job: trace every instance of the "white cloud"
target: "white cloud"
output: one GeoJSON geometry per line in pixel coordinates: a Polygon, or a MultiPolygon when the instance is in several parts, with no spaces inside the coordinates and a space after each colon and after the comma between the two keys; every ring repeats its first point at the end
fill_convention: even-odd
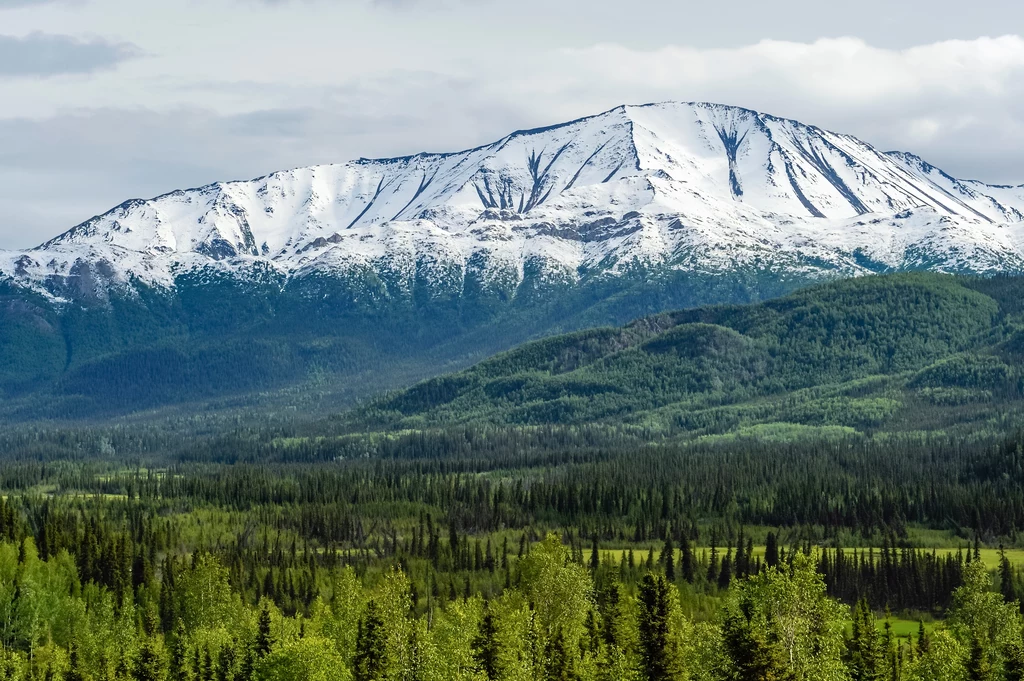
{"type": "MultiPolygon", "coordinates": [[[[196,40],[188,55],[162,43],[149,57],[81,81],[21,80],[0,82],[0,97],[20,107],[0,122],[0,246],[30,246],[122,200],[216,180],[254,176],[285,167],[374,156],[461,149],[492,141],[513,130],[560,122],[622,104],[672,99],[716,101],[744,106],[858,136],[882,148],[912,150],[955,175],[1001,182],[1024,183],[1024,41],[1020,36],[940,41],[897,49],[877,46],[856,37],[795,41],[765,40],[729,48],[670,45],[651,49],[612,43],[572,48],[526,46],[488,50],[426,38],[410,45],[406,36],[379,43],[379,53],[353,43],[373,36],[353,36],[330,43],[284,25],[316,2],[297,2],[288,14],[268,8],[282,24],[278,40],[244,42],[236,36],[228,41],[196,40]]],[[[389,17],[381,31],[397,32],[389,17]]],[[[131,40],[149,49],[150,44],[130,33],[131,40]]]]}
{"type": "Polygon", "coordinates": [[[580,77],[625,85],[669,89],[687,87],[750,87],[757,90],[784,87],[790,95],[822,97],[838,105],[863,104],[885,98],[909,99],[928,93],[945,93],[959,96],[1008,94],[1024,72],[1024,39],[1013,34],[1001,37],[946,41],[900,50],[876,48],[857,38],[820,39],[809,44],[767,40],[735,49],[700,49],[672,46],[650,51],[640,51],[613,44],[562,51],[580,77]]]}
{"type": "Polygon", "coordinates": [[[902,49],[879,48],[856,38],[821,39],[806,43],[767,40],[731,49],[670,46],[654,50],[639,50],[609,43],[586,48],[561,50],[548,72],[554,74],[546,89],[571,94],[573,101],[648,101],[664,99],[707,100],[744,106],[855,135],[884,148],[910,148],[956,174],[1004,182],[1024,182],[1024,65],[1024,37],[1009,35],[1002,37],[944,41],[902,49]]]}

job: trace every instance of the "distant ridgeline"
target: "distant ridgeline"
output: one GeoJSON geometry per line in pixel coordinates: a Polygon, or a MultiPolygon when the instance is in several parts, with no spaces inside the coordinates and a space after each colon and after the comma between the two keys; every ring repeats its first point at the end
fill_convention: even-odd
{"type": "Polygon", "coordinates": [[[59,303],[0,277],[0,420],[15,421],[43,418],[95,418],[163,406],[198,402],[247,408],[266,404],[310,410],[304,399],[316,393],[318,408],[337,411],[355,400],[470,364],[535,337],[603,324],[620,324],[654,312],[720,302],[746,302],[780,295],[812,280],[796,276],[784,280],[753,272],[719,274],[669,273],[654,277],[641,272],[612,278],[596,277],[574,285],[536,281],[532,292],[508,290],[495,284],[469,285],[457,295],[422,299],[397,292],[400,284],[376,273],[355,281],[328,278],[287,282],[268,273],[266,280],[240,281],[231,277],[178,280],[173,293],[136,282],[130,294],[114,293],[98,300],[59,303]]]}
{"type": "Polygon", "coordinates": [[[646,317],[622,327],[590,329],[529,343],[460,372],[427,380],[405,390],[389,394],[331,423],[333,432],[436,429],[485,424],[518,427],[548,426],[602,428],[643,438],[837,438],[881,431],[980,432],[1004,427],[1021,408],[1024,342],[1024,278],[969,278],[927,274],[903,274],[852,279],[816,286],[764,303],[707,307],[646,317]]]}
{"type": "MultiPolygon", "coordinates": [[[[436,377],[375,399],[322,425],[328,434],[488,425],[612,428],[644,440],[683,437],[829,438],[882,431],[1002,430],[1020,407],[1024,329],[1024,278],[1001,276],[985,278],[919,273],[863,277],[816,285],[765,302],[695,308],[640,317],[624,326],[591,328],[529,342],[461,371],[436,377]]],[[[657,296],[662,283],[638,278],[618,295],[587,288],[572,290],[573,302],[469,306],[464,299],[448,307],[336,309],[287,290],[241,290],[231,281],[181,289],[173,299],[155,292],[137,299],[110,299],[110,306],[55,309],[7,289],[0,301],[0,384],[5,388],[1,414],[9,420],[43,417],[89,417],[200,400],[254,412],[283,406],[340,411],[348,402],[483,358],[518,340],[600,320],[624,321],[639,316],[643,309],[780,293],[796,282],[758,288],[755,281],[679,275],[674,296],[657,296]]]]}

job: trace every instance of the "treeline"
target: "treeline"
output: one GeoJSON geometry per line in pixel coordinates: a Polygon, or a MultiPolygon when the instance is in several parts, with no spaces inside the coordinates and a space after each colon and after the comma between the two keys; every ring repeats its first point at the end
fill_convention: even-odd
{"type": "Polygon", "coordinates": [[[843,533],[879,540],[890,533],[904,540],[911,525],[953,531],[968,539],[979,536],[988,544],[1016,544],[1024,520],[1024,439],[1020,435],[969,442],[943,439],[852,440],[782,443],[739,441],[684,445],[594,444],[595,432],[522,433],[470,428],[459,431],[368,439],[274,438],[256,446],[249,435],[219,442],[205,453],[198,447],[190,455],[204,461],[173,459],[169,465],[154,458],[127,469],[114,458],[81,464],[35,462],[8,463],[0,473],[0,487],[21,490],[49,485],[96,494],[129,494],[147,499],[189,499],[242,510],[260,504],[300,504],[323,540],[341,540],[346,527],[371,506],[403,503],[433,509],[435,518],[465,531],[486,532],[534,526],[571,527],[603,541],[662,541],[672,532],[690,531],[690,541],[707,541],[698,532],[711,518],[732,526],[820,527],[825,540],[843,533]],[[267,463],[251,464],[247,453],[266,447],[267,463]],[[552,448],[533,445],[547,438],[552,448]]]}
{"type": "MultiPolygon", "coordinates": [[[[353,567],[361,577],[378,572],[384,565],[401,565],[415,592],[440,602],[471,594],[496,595],[511,584],[514,566],[543,535],[535,528],[489,532],[465,528],[401,502],[356,497],[351,505],[306,502],[303,498],[262,499],[257,488],[241,509],[182,498],[148,498],[134,487],[129,496],[105,495],[0,498],[0,539],[17,544],[30,538],[44,560],[65,552],[73,557],[79,581],[101,584],[119,599],[161,574],[163,594],[173,587],[173,578],[187,557],[201,551],[213,553],[225,564],[232,589],[249,605],[269,597],[287,614],[308,613],[320,586],[320,576],[345,565],[353,567]]],[[[832,597],[851,605],[862,599],[875,611],[918,612],[939,616],[947,609],[969,563],[980,560],[980,542],[965,553],[900,547],[896,536],[886,536],[880,547],[819,549],[808,531],[767,531],[765,550],[755,552],[753,532],[742,525],[732,534],[715,525],[705,531],[697,524],[666,528],[665,540],[615,542],[625,549],[613,549],[598,536],[568,527],[560,533],[574,563],[589,566],[596,575],[610,575],[631,589],[649,572],[659,573],[685,591],[684,608],[694,612],[726,592],[733,582],[785,564],[796,555],[818,553],[817,567],[832,597]]],[[[1009,601],[1024,593],[1024,576],[1003,556],[998,583],[1009,601]]],[[[161,622],[168,628],[177,616],[170,601],[159,600],[161,622]]],[[[425,604],[416,598],[414,608],[425,604]]]]}
{"type": "Polygon", "coordinates": [[[231,588],[230,569],[212,555],[200,553],[120,593],[78,575],[74,559],[64,549],[44,561],[32,540],[0,543],[0,673],[6,679],[136,679],[143,681],[355,680],[480,681],[494,679],[751,681],[773,679],[837,681],[873,679],[900,681],[969,680],[1008,681],[1024,674],[1024,626],[1017,601],[1007,604],[978,560],[964,568],[963,585],[954,590],[946,624],[899,639],[862,604],[853,611],[828,596],[826,582],[803,551],[744,579],[732,579],[732,589],[709,621],[695,621],[680,609],[680,591],[660,572],[646,572],[635,590],[622,585],[615,576],[580,565],[557,537],[551,535],[513,562],[511,583],[498,594],[466,593],[438,603],[428,594],[424,606],[405,572],[397,565],[362,580],[353,567],[336,567],[321,573],[309,612],[288,616],[269,597],[250,605],[231,588]],[[170,607],[171,621],[161,616],[170,607]]]}

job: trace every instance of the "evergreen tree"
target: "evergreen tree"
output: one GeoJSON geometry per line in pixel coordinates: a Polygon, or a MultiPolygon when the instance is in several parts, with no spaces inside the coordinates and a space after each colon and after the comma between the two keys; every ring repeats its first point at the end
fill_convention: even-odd
{"type": "Polygon", "coordinates": [[[212,654],[208,646],[204,654],[201,678],[202,676],[202,681],[215,681],[215,667],[212,654]]]}
{"type": "Polygon", "coordinates": [[[257,633],[254,645],[254,654],[257,660],[262,659],[270,653],[274,643],[271,630],[271,618],[268,606],[264,606],[260,613],[257,623],[257,633]]]}
{"type": "Polygon", "coordinates": [[[81,657],[81,653],[80,648],[76,640],[73,640],[69,647],[69,668],[64,674],[64,681],[91,681],[92,678],[87,669],[81,657]]]}
{"type": "Polygon", "coordinates": [[[772,679],[844,679],[849,672],[843,655],[848,653],[844,633],[849,610],[828,597],[825,585],[808,558],[801,554],[794,556],[792,572],[769,569],[738,583],[727,610],[723,630],[726,653],[731,664],[743,681],[766,681],[772,679]]]}
{"type": "Polygon", "coordinates": [[[1024,642],[1017,642],[1006,651],[1006,660],[1004,666],[1005,681],[1024,681],[1024,642]]]}
{"type": "Polygon", "coordinates": [[[484,606],[484,611],[481,620],[478,634],[473,643],[473,652],[479,671],[484,674],[487,679],[498,679],[501,673],[498,666],[499,652],[499,644],[497,638],[497,623],[488,601],[484,606]]]}
{"type": "Polygon", "coordinates": [[[189,681],[190,677],[187,658],[188,652],[188,642],[186,630],[183,620],[179,618],[176,624],[172,640],[169,670],[173,681],[189,681]]]}
{"type": "Polygon", "coordinates": [[[681,554],[680,565],[683,579],[687,582],[691,584],[695,581],[695,559],[689,539],[684,532],[681,542],[681,554]]]}
{"type": "Polygon", "coordinates": [[[886,645],[883,637],[878,634],[874,615],[871,611],[866,599],[861,599],[853,612],[852,635],[847,644],[847,664],[853,681],[881,681],[886,678],[886,645]]]}
{"type": "Polygon", "coordinates": [[[386,667],[386,639],[385,624],[375,601],[371,600],[368,604],[365,616],[360,620],[357,633],[356,648],[353,664],[355,681],[381,681],[386,667]]]}
{"type": "Polygon", "coordinates": [[[1014,602],[1018,600],[1014,580],[1014,570],[1009,560],[1006,555],[1004,548],[999,546],[1000,556],[999,574],[1000,580],[1000,589],[1006,602],[1014,602]]]}
{"type": "Polygon", "coordinates": [[[662,575],[655,575],[647,573],[642,580],[638,599],[639,609],[639,634],[641,666],[644,677],[647,681],[667,681],[673,678],[673,662],[671,658],[669,639],[670,609],[671,605],[669,584],[662,575]]]}
{"type": "Polygon", "coordinates": [[[217,667],[217,681],[234,681],[236,658],[237,653],[236,651],[237,641],[231,641],[223,646],[218,654],[217,667]]]}
{"type": "Polygon", "coordinates": [[[546,647],[545,656],[547,660],[546,672],[543,681],[576,681],[573,671],[573,661],[566,644],[564,632],[560,630],[548,643],[546,647]]]}
{"type": "Polygon", "coordinates": [[[968,681],[993,681],[992,669],[988,654],[978,635],[971,636],[967,673],[968,671],[968,681]]]}
{"type": "Polygon", "coordinates": [[[918,654],[922,655],[928,652],[929,646],[929,638],[926,631],[925,625],[923,620],[919,620],[919,625],[917,637],[917,646],[918,654]]]}
{"type": "Polygon", "coordinates": [[[718,577],[718,585],[719,589],[724,590],[728,588],[732,580],[733,572],[733,562],[730,548],[727,552],[726,556],[722,561],[721,568],[718,577]]]}
{"type": "Polygon", "coordinates": [[[165,681],[168,671],[168,662],[163,647],[155,636],[148,636],[142,641],[134,667],[132,677],[137,681],[165,681]]]}

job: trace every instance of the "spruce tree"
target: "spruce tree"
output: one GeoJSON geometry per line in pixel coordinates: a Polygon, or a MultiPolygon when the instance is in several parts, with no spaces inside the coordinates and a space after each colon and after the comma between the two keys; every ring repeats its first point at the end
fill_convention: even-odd
{"type": "Polygon", "coordinates": [[[217,681],[233,681],[236,661],[236,653],[237,642],[233,641],[224,645],[221,649],[218,655],[217,666],[217,681]]]}
{"type": "Polygon", "coordinates": [[[647,573],[640,584],[638,620],[641,666],[644,677],[647,681],[667,681],[673,677],[669,646],[670,596],[669,585],[664,576],[647,573]]]}
{"type": "Polygon", "coordinates": [[[687,582],[692,584],[695,580],[695,563],[693,554],[688,537],[684,532],[681,542],[681,556],[680,565],[683,579],[687,582]]]}
{"type": "Polygon", "coordinates": [[[384,629],[385,625],[375,601],[371,600],[368,604],[365,616],[359,623],[357,635],[355,656],[353,662],[354,670],[354,681],[378,681],[383,678],[386,660],[386,633],[384,629]]]}
{"type": "Polygon", "coordinates": [[[478,670],[488,679],[495,679],[499,678],[500,671],[498,667],[499,645],[497,638],[497,628],[495,618],[490,606],[486,601],[477,636],[473,642],[473,652],[477,665],[478,670]]]}
{"type": "Polygon", "coordinates": [[[549,641],[546,647],[545,654],[547,665],[544,681],[575,681],[572,662],[563,631],[559,630],[557,634],[549,641]]]}
{"type": "Polygon", "coordinates": [[[719,589],[724,590],[728,588],[732,580],[733,570],[731,548],[730,548],[722,562],[720,571],[718,575],[718,585],[719,589]]]}
{"type": "Polygon", "coordinates": [[[875,618],[866,599],[862,598],[854,609],[851,638],[847,641],[848,655],[848,664],[853,681],[880,681],[885,678],[885,645],[883,639],[877,632],[875,618]]]}
{"type": "Polygon", "coordinates": [[[1000,589],[1005,601],[1010,602],[1018,601],[1018,598],[1014,582],[1014,571],[1012,566],[1006,555],[1004,548],[1000,545],[1000,564],[999,569],[1000,585],[1000,589]]]}
{"type": "Polygon", "coordinates": [[[183,620],[179,618],[176,624],[172,640],[170,662],[170,676],[173,681],[187,681],[190,677],[187,658],[188,650],[188,645],[187,635],[183,620]]]}
{"type": "Polygon", "coordinates": [[[91,677],[81,657],[80,647],[75,639],[70,643],[69,650],[69,668],[64,674],[64,681],[91,681],[91,677]]]}
{"type": "Polygon", "coordinates": [[[132,678],[138,681],[163,681],[167,678],[168,664],[163,648],[158,639],[152,636],[147,636],[142,642],[133,670],[132,678]]]}
{"type": "Polygon", "coordinates": [[[273,645],[273,641],[271,629],[271,619],[269,610],[269,606],[264,606],[260,613],[257,624],[257,634],[254,645],[254,653],[257,660],[261,660],[270,653],[273,645]]]}
{"type": "Polygon", "coordinates": [[[1010,646],[1006,653],[1004,668],[1005,681],[1024,681],[1024,642],[1016,642],[1014,645],[1010,646]]]}
{"type": "Polygon", "coordinates": [[[977,632],[972,632],[968,664],[968,681],[993,681],[991,664],[989,660],[987,652],[982,644],[977,632]]]}

